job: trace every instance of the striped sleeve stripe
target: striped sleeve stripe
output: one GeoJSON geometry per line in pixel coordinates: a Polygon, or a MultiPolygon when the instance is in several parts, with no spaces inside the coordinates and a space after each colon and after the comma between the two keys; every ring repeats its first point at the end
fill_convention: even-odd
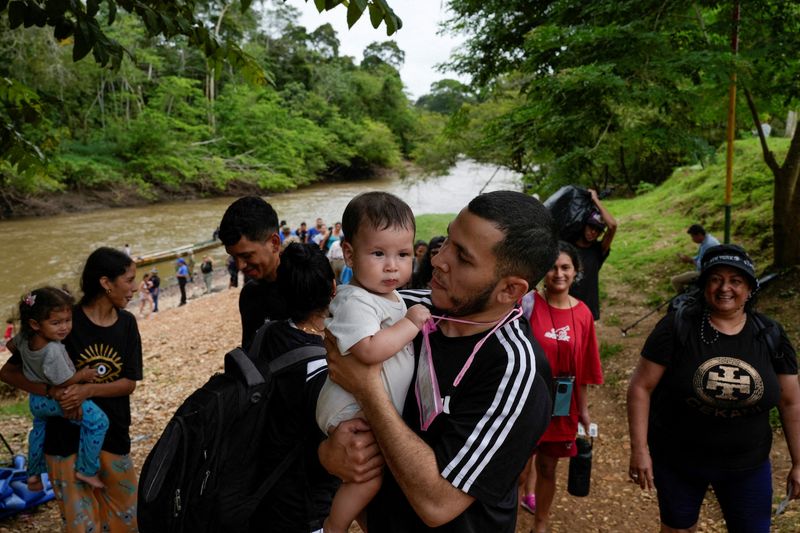
{"type": "Polygon", "coordinates": [[[429,306],[431,306],[430,290],[413,290],[412,289],[399,291],[404,300],[412,301],[418,303],[423,303],[429,306]]]}
{"type": "Polygon", "coordinates": [[[519,326],[519,321],[515,320],[499,329],[496,336],[507,356],[507,365],[493,401],[459,451],[442,472],[443,477],[449,479],[455,487],[467,492],[499,450],[522,412],[533,385],[535,374],[535,360],[533,354],[533,347],[519,326]]]}
{"type": "Polygon", "coordinates": [[[319,359],[307,363],[307,373],[306,382],[311,381],[315,377],[327,369],[327,363],[325,359],[319,359]]]}

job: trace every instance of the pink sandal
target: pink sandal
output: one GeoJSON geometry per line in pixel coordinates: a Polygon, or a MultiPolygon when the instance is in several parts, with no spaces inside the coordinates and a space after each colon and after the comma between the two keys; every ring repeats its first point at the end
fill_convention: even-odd
{"type": "Polygon", "coordinates": [[[536,506],[536,501],[535,494],[527,494],[523,496],[520,502],[520,506],[532,514],[535,514],[536,506]]]}

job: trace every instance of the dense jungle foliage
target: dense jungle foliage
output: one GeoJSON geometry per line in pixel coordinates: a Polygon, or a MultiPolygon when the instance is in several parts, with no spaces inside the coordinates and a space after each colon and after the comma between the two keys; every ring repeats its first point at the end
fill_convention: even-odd
{"type": "Polygon", "coordinates": [[[322,178],[355,177],[378,169],[397,167],[415,148],[426,127],[434,127],[438,119],[426,118],[409,103],[398,71],[405,56],[392,40],[369,45],[360,64],[339,54],[339,38],[328,23],[311,31],[298,24],[299,11],[288,3],[278,2],[245,11],[235,4],[208,4],[203,17],[222,42],[234,42],[261,70],[263,81],[224,62],[219,65],[181,35],[170,40],[150,36],[141,17],[120,11],[104,33],[134,55],[123,59],[117,69],[105,68],[90,59],[73,62],[78,34],[59,41],[50,27],[8,28],[10,13],[0,13],[0,104],[0,118],[6,127],[13,125],[17,151],[0,158],[0,186],[6,203],[15,195],[64,190],[126,189],[153,199],[170,192],[214,193],[241,185],[272,191],[292,188],[322,178]],[[39,152],[44,163],[31,160],[39,152]]]}

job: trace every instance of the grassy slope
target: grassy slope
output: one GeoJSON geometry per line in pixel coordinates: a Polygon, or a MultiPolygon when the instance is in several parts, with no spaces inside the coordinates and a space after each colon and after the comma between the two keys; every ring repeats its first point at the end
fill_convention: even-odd
{"type": "MultiPolygon", "coordinates": [[[[605,204],[621,224],[601,278],[623,280],[633,291],[643,294],[648,304],[655,305],[670,297],[672,292],[668,278],[685,270],[689,266],[676,260],[676,253],[694,255],[696,247],[685,231],[692,223],[700,223],[722,242],[724,230],[725,150],[723,146],[714,160],[704,168],[697,166],[676,169],[671,178],[658,187],[632,198],[606,200],[605,204]]],[[[738,141],[735,146],[731,225],[731,241],[744,246],[753,255],[760,273],[770,264],[772,257],[772,213],[773,177],[763,161],[757,138],[738,141]]],[[[790,310],[800,299],[796,291],[786,286],[781,290],[762,299],[762,309],[782,322],[795,343],[800,343],[800,325],[790,310]]],[[[431,236],[446,233],[446,226],[455,214],[441,215],[423,215],[417,218],[418,238],[428,240],[431,236]]],[[[789,147],[789,139],[771,138],[768,143],[780,162],[789,147]]],[[[601,296],[611,304],[616,296],[604,292],[601,285],[601,296]]],[[[603,318],[610,325],[617,325],[613,314],[603,318]]]]}
{"type": "MultiPolygon", "coordinates": [[[[675,254],[681,252],[692,256],[697,247],[689,239],[686,230],[691,223],[700,223],[722,242],[724,233],[725,149],[717,154],[717,160],[705,167],[678,168],[665,183],[651,191],[634,198],[608,201],[607,206],[621,222],[608,263],[617,273],[627,275],[635,288],[645,291],[654,301],[670,293],[669,276],[685,270],[686,265],[676,261],[675,254]]],[[[743,245],[753,256],[760,271],[772,262],[772,213],[773,179],[761,156],[760,148],[755,138],[737,142],[735,146],[731,225],[731,242],[743,245]]],[[[788,148],[788,139],[771,139],[769,144],[780,160],[788,148]]]]}

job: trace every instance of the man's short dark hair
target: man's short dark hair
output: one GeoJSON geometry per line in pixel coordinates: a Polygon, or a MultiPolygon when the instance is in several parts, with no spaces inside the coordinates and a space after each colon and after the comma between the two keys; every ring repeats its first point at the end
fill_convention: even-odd
{"type": "Polygon", "coordinates": [[[691,235],[706,235],[706,232],[702,225],[698,224],[693,224],[688,228],[687,233],[691,235]]]}
{"type": "Polygon", "coordinates": [[[533,197],[515,191],[495,191],[477,196],[468,204],[467,209],[472,213],[491,222],[504,234],[504,238],[496,244],[493,250],[496,256],[498,277],[513,275],[523,277],[532,289],[553,265],[558,255],[558,236],[555,222],[548,209],[533,197]]]}
{"type": "Polygon", "coordinates": [[[369,224],[373,229],[383,230],[393,227],[398,227],[410,230],[415,233],[416,229],[415,220],[412,210],[405,202],[396,196],[385,192],[374,191],[360,194],[354,197],[345,208],[341,224],[345,240],[352,243],[362,224],[369,224]]]}
{"type": "Polygon", "coordinates": [[[232,246],[239,242],[242,237],[255,242],[262,242],[278,230],[278,217],[271,205],[258,196],[248,196],[237,199],[229,206],[224,214],[219,227],[219,238],[225,246],[232,246]]]}

